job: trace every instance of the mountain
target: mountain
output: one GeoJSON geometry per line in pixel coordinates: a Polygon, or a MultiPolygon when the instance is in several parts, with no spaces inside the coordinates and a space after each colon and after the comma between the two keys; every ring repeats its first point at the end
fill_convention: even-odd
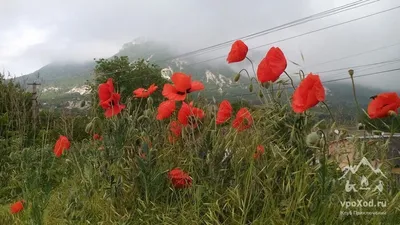
{"type": "MultiPolygon", "coordinates": [[[[112,56],[128,56],[133,61],[139,58],[144,58],[151,62],[159,65],[163,70],[164,76],[173,72],[181,71],[192,75],[194,80],[199,80],[204,82],[207,91],[201,93],[205,98],[220,100],[223,98],[231,100],[241,98],[251,101],[255,103],[259,102],[256,94],[249,93],[249,79],[243,74],[238,82],[233,82],[233,78],[237,72],[232,69],[228,64],[205,63],[193,64],[201,60],[195,57],[191,57],[183,60],[179,59],[169,60],[180,53],[169,46],[165,44],[141,38],[124,44],[120,50],[112,56]]],[[[22,83],[24,87],[29,82],[37,81],[41,83],[39,99],[43,102],[60,99],[64,102],[71,100],[82,100],[87,92],[84,85],[86,80],[90,80],[95,66],[95,61],[71,62],[56,62],[49,64],[30,74],[15,78],[15,81],[22,83]]],[[[327,102],[336,106],[343,107],[354,107],[352,87],[346,80],[346,83],[330,83],[325,85],[327,93],[327,102]]],[[[378,94],[380,90],[357,86],[357,94],[361,105],[364,106],[369,102],[369,97],[378,94]]]]}

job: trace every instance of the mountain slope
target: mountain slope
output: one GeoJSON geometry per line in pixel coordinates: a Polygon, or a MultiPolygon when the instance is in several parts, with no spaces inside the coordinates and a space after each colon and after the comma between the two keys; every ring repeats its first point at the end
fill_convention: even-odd
{"type": "MultiPolygon", "coordinates": [[[[199,64],[191,65],[200,60],[191,57],[191,60],[166,60],[180,54],[170,47],[164,44],[146,40],[137,39],[124,45],[114,56],[128,56],[131,61],[141,58],[146,59],[153,63],[157,64],[164,69],[164,75],[179,71],[192,75],[193,79],[202,81],[205,85],[207,91],[200,92],[201,95],[209,99],[221,100],[223,98],[232,100],[243,98],[258,104],[257,93],[251,94],[248,89],[249,83],[249,79],[243,74],[238,82],[232,82],[236,72],[227,64],[199,64]]],[[[84,92],[84,84],[86,80],[90,80],[95,66],[95,61],[88,61],[86,62],[58,62],[49,64],[30,74],[16,78],[16,81],[23,83],[38,81],[43,84],[40,88],[42,100],[46,100],[58,98],[66,99],[70,96],[71,100],[75,99],[84,92]]],[[[327,102],[336,106],[353,107],[354,103],[351,84],[340,82],[326,84],[327,92],[327,102]]],[[[362,86],[357,86],[357,94],[360,102],[364,107],[369,101],[369,97],[377,94],[381,90],[367,88],[362,86]]],[[[254,88],[255,91],[259,89],[254,88]]]]}

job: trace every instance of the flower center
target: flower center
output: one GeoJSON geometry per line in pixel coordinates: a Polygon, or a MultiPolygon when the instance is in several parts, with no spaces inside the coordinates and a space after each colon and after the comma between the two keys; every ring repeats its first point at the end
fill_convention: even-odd
{"type": "Polygon", "coordinates": [[[187,92],[182,92],[178,91],[177,94],[182,95],[187,94],[185,93],[190,93],[191,88],[190,90],[190,88],[185,91],[187,92]]]}

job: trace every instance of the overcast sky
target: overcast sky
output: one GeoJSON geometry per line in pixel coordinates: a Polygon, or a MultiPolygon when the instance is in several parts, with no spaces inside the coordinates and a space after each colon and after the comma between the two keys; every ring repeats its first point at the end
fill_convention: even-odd
{"type": "MultiPolygon", "coordinates": [[[[55,60],[90,60],[94,58],[107,57],[116,53],[124,43],[142,36],[171,43],[181,52],[190,51],[257,32],[356,1],[349,0],[203,0],[84,0],[56,1],[52,0],[0,0],[0,68],[17,75],[30,73],[55,60]]],[[[362,65],[400,58],[400,8],[391,11],[340,26],[274,44],[282,49],[289,60],[302,64],[308,72],[318,72],[356,65],[362,65]],[[305,62],[301,60],[300,51],[305,56],[305,62]],[[380,51],[370,51],[376,49],[380,51]]],[[[250,48],[301,34],[395,7],[400,5],[399,0],[381,0],[365,6],[246,41],[250,48]]],[[[375,86],[382,86],[393,89],[398,87],[400,71],[362,78],[360,82],[375,86]]],[[[356,69],[356,74],[366,74],[378,71],[400,68],[400,61],[390,64],[378,64],[374,66],[356,69]]],[[[319,74],[326,80],[347,76],[341,71],[319,74]]],[[[213,58],[229,52],[229,48],[202,55],[203,59],[213,58]]],[[[256,56],[255,52],[263,54],[272,46],[266,46],[250,51],[256,56]]],[[[288,69],[292,72],[298,69],[291,64],[288,69]]]]}

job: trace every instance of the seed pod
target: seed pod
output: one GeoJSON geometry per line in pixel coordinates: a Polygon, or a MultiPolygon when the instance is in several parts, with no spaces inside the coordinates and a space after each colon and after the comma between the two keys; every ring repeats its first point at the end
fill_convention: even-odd
{"type": "Polygon", "coordinates": [[[252,92],[253,92],[253,84],[250,84],[249,87],[249,91],[252,92]]]}
{"type": "Polygon", "coordinates": [[[316,146],[318,143],[320,139],[319,135],[315,132],[310,133],[308,136],[307,134],[306,141],[306,142],[309,147],[316,146]]]}
{"type": "Polygon", "coordinates": [[[261,90],[259,90],[259,97],[261,98],[265,97],[264,96],[261,90]]]}
{"type": "Polygon", "coordinates": [[[348,72],[350,76],[353,76],[354,72],[353,68],[352,70],[351,68],[348,72]]]}
{"type": "Polygon", "coordinates": [[[237,82],[240,78],[240,73],[239,73],[237,74],[236,74],[234,78],[234,82],[237,82]]]}

